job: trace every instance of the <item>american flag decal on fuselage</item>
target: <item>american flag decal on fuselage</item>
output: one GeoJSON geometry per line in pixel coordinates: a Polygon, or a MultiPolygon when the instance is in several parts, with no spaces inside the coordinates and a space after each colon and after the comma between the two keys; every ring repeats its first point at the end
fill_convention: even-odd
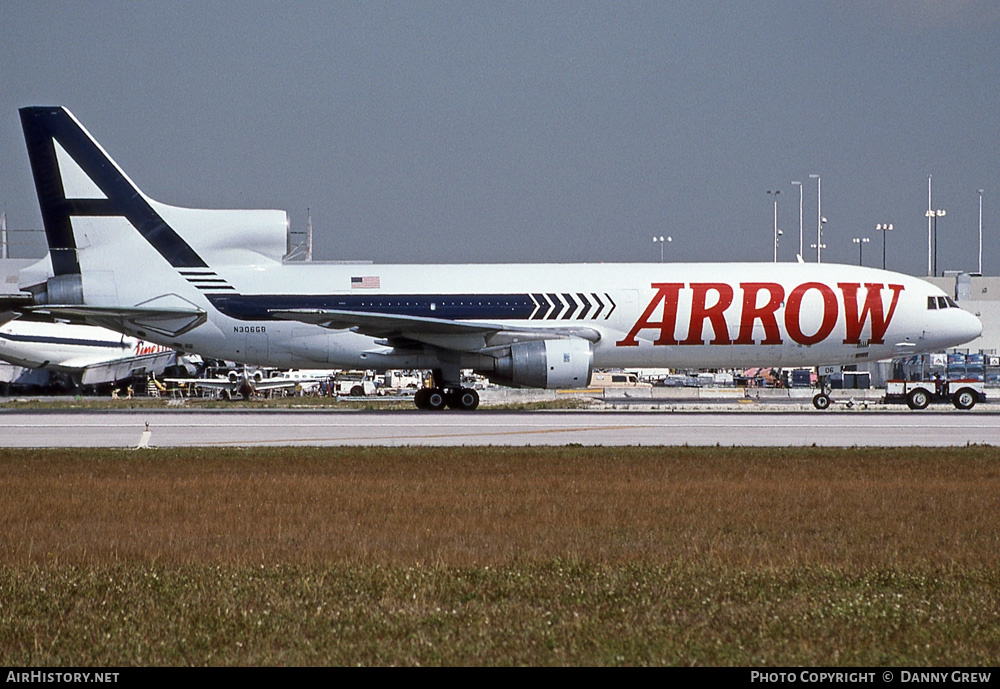
{"type": "Polygon", "coordinates": [[[380,276],[361,276],[359,277],[351,277],[351,289],[376,289],[380,287],[380,276]]]}

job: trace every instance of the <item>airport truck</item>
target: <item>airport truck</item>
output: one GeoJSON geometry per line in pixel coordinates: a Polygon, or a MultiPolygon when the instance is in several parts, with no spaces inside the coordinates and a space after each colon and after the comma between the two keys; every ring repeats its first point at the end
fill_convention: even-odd
{"type": "Polygon", "coordinates": [[[949,381],[940,380],[924,381],[891,380],[887,382],[884,403],[905,403],[910,409],[917,410],[924,409],[932,403],[952,403],[957,409],[967,410],[986,399],[983,382],[972,379],[961,379],[949,381]]]}
{"type": "Polygon", "coordinates": [[[363,372],[357,373],[346,373],[336,377],[333,384],[334,394],[340,396],[360,397],[381,394],[375,380],[370,374],[363,372]]]}

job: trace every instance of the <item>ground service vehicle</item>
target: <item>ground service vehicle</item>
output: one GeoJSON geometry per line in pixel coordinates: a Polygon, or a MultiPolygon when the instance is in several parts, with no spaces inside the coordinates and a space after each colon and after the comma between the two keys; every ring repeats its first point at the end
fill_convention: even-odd
{"type": "Polygon", "coordinates": [[[906,403],[911,409],[918,410],[923,409],[933,402],[951,402],[957,409],[966,410],[970,409],[978,402],[985,401],[984,382],[968,379],[950,381],[941,380],[931,381],[908,381],[896,380],[888,381],[884,401],[888,403],[906,403]]]}

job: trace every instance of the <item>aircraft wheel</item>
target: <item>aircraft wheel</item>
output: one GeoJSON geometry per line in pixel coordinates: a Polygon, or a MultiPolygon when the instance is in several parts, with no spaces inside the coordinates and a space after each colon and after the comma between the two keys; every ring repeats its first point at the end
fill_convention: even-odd
{"type": "Polygon", "coordinates": [[[429,393],[429,389],[425,388],[421,388],[415,392],[413,400],[415,405],[418,409],[425,410],[429,408],[427,405],[427,397],[429,393]]]}
{"type": "Polygon", "coordinates": [[[970,409],[975,405],[977,396],[973,390],[969,388],[962,388],[953,395],[952,402],[957,409],[964,410],[970,409]]]}
{"type": "Polygon", "coordinates": [[[929,393],[925,390],[918,387],[910,392],[907,397],[907,404],[911,410],[920,410],[924,409],[929,405],[930,399],[929,393]]]}
{"type": "Polygon", "coordinates": [[[433,411],[442,410],[446,406],[447,400],[445,393],[441,390],[437,388],[430,388],[426,397],[426,408],[433,411]]]}
{"type": "Polygon", "coordinates": [[[829,396],[824,393],[820,393],[815,395],[812,401],[815,408],[819,410],[825,410],[829,408],[831,404],[831,400],[829,396]]]}
{"type": "Polygon", "coordinates": [[[474,389],[466,388],[461,388],[454,391],[449,395],[448,404],[450,408],[458,410],[471,411],[476,409],[479,404],[479,395],[474,389]]]}

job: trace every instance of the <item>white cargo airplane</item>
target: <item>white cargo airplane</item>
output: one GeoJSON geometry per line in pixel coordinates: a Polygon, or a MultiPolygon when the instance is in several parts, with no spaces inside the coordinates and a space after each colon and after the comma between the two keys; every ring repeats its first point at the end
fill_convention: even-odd
{"type": "Polygon", "coordinates": [[[474,409],[479,403],[477,392],[461,386],[460,370],[473,369],[504,385],[545,388],[585,388],[595,367],[745,367],[753,365],[801,366],[856,363],[957,346],[980,335],[982,324],[927,281],[896,273],[846,265],[790,263],[454,265],[363,265],[283,262],[288,217],[282,210],[199,210],[167,206],[144,195],[68,110],[60,107],[27,107],[20,113],[49,248],[47,258],[20,273],[20,289],[32,293],[36,310],[66,318],[78,318],[202,356],[282,368],[431,369],[434,387],[421,390],[415,405],[425,409],[474,409]]]}
{"type": "Polygon", "coordinates": [[[119,382],[130,378],[134,371],[160,373],[177,362],[176,352],[171,348],[144,341],[96,326],[14,320],[0,326],[0,360],[29,369],[40,369],[58,374],[71,387],[100,385],[119,382]]]}

